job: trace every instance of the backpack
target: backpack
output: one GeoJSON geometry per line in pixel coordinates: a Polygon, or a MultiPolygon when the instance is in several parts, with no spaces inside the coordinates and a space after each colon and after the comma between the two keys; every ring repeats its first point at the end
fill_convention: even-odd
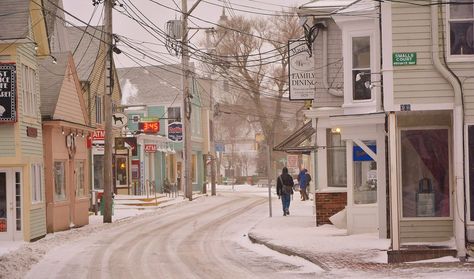
{"type": "Polygon", "coordinates": [[[309,183],[312,179],[309,173],[306,173],[305,176],[306,180],[306,184],[309,185],[309,183]]]}
{"type": "Polygon", "coordinates": [[[280,181],[282,185],[282,189],[281,190],[282,194],[291,195],[293,195],[293,187],[289,185],[286,185],[284,184],[282,179],[280,175],[279,177],[280,181]]]}

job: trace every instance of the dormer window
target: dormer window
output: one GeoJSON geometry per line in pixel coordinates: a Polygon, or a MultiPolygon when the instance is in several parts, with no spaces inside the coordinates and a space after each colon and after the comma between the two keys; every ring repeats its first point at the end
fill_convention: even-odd
{"type": "Polygon", "coordinates": [[[474,55],[474,3],[472,3],[472,0],[458,0],[456,4],[449,4],[449,27],[450,49],[450,54],[454,56],[463,55],[474,55]]]}
{"type": "Polygon", "coordinates": [[[369,100],[372,98],[371,93],[371,88],[370,84],[371,78],[370,65],[371,67],[370,54],[370,36],[365,36],[361,37],[352,37],[352,84],[353,90],[352,92],[354,101],[369,100]]]}

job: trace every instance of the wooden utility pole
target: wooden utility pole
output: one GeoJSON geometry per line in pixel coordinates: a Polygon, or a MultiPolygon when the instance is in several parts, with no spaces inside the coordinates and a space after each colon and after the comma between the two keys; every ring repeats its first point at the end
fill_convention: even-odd
{"type": "Polygon", "coordinates": [[[104,202],[103,221],[105,223],[112,223],[112,154],[113,150],[112,115],[112,95],[113,91],[112,52],[112,16],[113,0],[104,0],[105,10],[105,48],[106,52],[105,65],[105,83],[104,106],[105,137],[104,144],[104,190],[102,202],[104,202]]]}
{"type": "Polygon", "coordinates": [[[187,21],[188,17],[187,0],[182,0],[182,66],[183,76],[182,80],[183,96],[183,133],[184,131],[183,140],[183,171],[184,177],[183,181],[185,197],[192,201],[192,182],[190,169],[191,169],[191,120],[191,106],[189,88],[189,63],[188,40],[188,28],[187,21]]]}

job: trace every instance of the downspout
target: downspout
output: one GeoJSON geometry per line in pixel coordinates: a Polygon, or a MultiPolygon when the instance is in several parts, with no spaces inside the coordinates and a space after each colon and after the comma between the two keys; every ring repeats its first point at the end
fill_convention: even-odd
{"type": "Polygon", "coordinates": [[[458,78],[447,66],[442,64],[439,55],[439,35],[438,6],[441,10],[441,5],[438,5],[438,0],[431,0],[431,13],[432,57],[433,63],[436,69],[451,85],[454,91],[453,129],[453,152],[455,181],[454,190],[455,199],[454,208],[454,233],[457,252],[457,257],[462,258],[466,257],[464,219],[464,209],[465,205],[464,200],[464,159],[463,148],[464,144],[463,139],[463,124],[464,126],[462,88],[458,78]]]}
{"type": "Polygon", "coordinates": [[[329,68],[328,61],[328,41],[327,28],[321,28],[323,38],[322,47],[323,64],[322,67],[322,85],[324,89],[326,89],[328,94],[338,97],[343,97],[344,94],[342,90],[338,90],[330,87],[328,83],[328,66],[329,68]]]}

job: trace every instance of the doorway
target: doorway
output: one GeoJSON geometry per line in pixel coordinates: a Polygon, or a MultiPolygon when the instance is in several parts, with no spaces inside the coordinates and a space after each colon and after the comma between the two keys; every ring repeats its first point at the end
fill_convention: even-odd
{"type": "Polygon", "coordinates": [[[9,169],[0,169],[0,240],[18,240],[22,239],[22,214],[21,202],[22,198],[21,193],[21,173],[19,170],[9,169]]]}

